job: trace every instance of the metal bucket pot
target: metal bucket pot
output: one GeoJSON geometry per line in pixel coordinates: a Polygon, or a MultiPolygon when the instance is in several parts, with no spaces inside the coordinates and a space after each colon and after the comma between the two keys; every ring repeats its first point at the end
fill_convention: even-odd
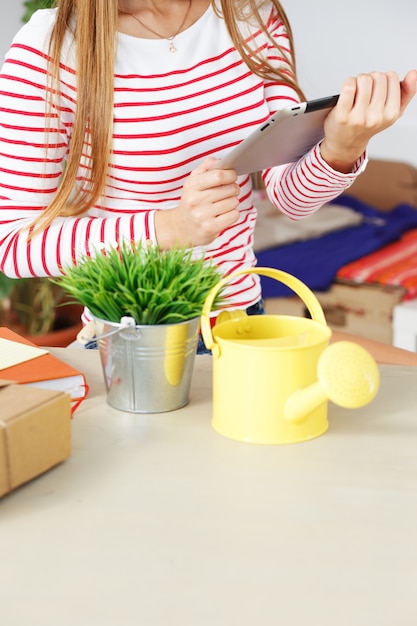
{"type": "Polygon", "coordinates": [[[109,322],[95,318],[98,343],[107,392],[107,401],[111,406],[124,411],[143,413],[154,413],[170,411],[180,408],[189,402],[189,394],[200,325],[200,317],[177,324],[159,325],[135,325],[133,318],[125,317],[118,323],[109,322]]]}

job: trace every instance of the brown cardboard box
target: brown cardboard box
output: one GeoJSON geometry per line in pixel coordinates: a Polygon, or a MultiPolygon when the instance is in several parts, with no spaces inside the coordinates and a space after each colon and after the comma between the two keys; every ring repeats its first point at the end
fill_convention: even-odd
{"type": "MultiPolygon", "coordinates": [[[[403,300],[404,292],[403,288],[394,286],[366,285],[335,281],[327,292],[314,292],[322,307],[328,324],[331,329],[356,335],[391,345],[393,338],[393,328],[392,321],[394,307],[403,300]]],[[[304,303],[297,297],[265,299],[265,306],[268,314],[305,316],[306,312],[304,303]]]]}
{"type": "Polygon", "coordinates": [[[50,469],[70,456],[71,450],[71,403],[69,395],[61,392],[35,388],[28,386],[11,384],[0,381],[0,497],[50,469]]]}
{"type": "Polygon", "coordinates": [[[390,210],[399,204],[405,203],[417,208],[417,168],[407,163],[374,159],[370,159],[365,170],[355,181],[345,193],[353,196],[359,199],[363,202],[380,210],[386,211],[390,210]]]}

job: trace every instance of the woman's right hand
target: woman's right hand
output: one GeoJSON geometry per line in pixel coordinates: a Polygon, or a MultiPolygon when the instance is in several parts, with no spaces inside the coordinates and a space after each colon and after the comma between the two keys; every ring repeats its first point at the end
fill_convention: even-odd
{"type": "Polygon", "coordinates": [[[237,182],[237,173],[233,170],[216,169],[217,159],[211,157],[206,159],[195,169],[191,173],[184,183],[181,200],[178,206],[172,209],[160,210],[155,213],[155,231],[158,244],[161,249],[166,249],[176,246],[184,246],[191,247],[209,245],[226,228],[235,223],[240,215],[238,211],[240,188],[237,182]]]}

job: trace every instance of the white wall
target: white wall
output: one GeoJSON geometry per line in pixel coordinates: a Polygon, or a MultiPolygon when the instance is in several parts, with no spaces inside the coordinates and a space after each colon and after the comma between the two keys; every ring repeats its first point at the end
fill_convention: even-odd
{"type": "MultiPolygon", "coordinates": [[[[300,82],[308,97],[314,98],[337,93],[346,77],[363,72],[395,70],[402,77],[407,70],[417,68],[417,0],[351,0],[343,2],[339,0],[282,0],[294,32],[300,82]]],[[[370,156],[407,161],[417,166],[417,95],[402,118],[393,126],[375,137],[369,147],[370,156]]]]}
{"type": "Polygon", "coordinates": [[[6,0],[1,0],[2,5],[1,9],[0,24],[0,60],[2,65],[4,56],[7,51],[13,37],[21,25],[21,19],[24,12],[23,3],[17,0],[13,0],[12,2],[6,2],[6,0]]]}
{"type": "MultiPolygon", "coordinates": [[[[289,17],[294,31],[300,79],[305,92],[311,98],[337,93],[346,76],[374,70],[395,70],[402,76],[408,69],[417,68],[417,0],[351,0],[344,2],[337,0],[282,0],[289,17]]],[[[384,158],[407,161],[417,166],[417,96],[400,120],[391,128],[374,138],[370,145],[370,155],[376,158],[384,158]]],[[[7,0],[3,0],[0,25],[0,59],[4,57],[14,33],[18,30],[23,10],[22,4],[18,1],[8,2],[6,11],[3,3],[7,0]]]]}

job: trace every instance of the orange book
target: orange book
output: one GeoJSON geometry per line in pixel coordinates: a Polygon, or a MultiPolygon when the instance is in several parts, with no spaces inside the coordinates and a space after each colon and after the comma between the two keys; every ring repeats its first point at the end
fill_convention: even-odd
{"type": "MultiPolygon", "coordinates": [[[[21,384],[29,385],[46,389],[59,390],[69,394],[73,403],[73,411],[77,408],[82,401],[87,396],[88,390],[88,386],[84,374],[70,365],[59,359],[48,352],[36,357],[0,370],[0,379],[21,384]]],[[[0,327],[0,339],[4,339],[10,341],[38,348],[38,346],[11,330],[5,327],[0,327]]]]}

